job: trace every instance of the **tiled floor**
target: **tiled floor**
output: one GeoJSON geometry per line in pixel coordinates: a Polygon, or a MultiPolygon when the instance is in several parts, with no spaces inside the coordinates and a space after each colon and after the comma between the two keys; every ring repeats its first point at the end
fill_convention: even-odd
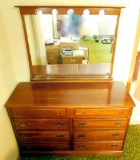
{"type": "Polygon", "coordinates": [[[130,124],[140,124],[140,101],[139,101],[133,97],[133,95],[135,87],[135,82],[133,82],[131,86],[130,94],[132,97],[136,105],[136,107],[134,107],[130,122],[130,124]]]}

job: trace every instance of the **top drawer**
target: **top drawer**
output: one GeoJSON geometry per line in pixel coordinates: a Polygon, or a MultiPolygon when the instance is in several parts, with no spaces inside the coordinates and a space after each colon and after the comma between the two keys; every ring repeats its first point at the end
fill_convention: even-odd
{"type": "Polygon", "coordinates": [[[15,117],[30,117],[30,116],[34,117],[38,117],[42,116],[40,117],[53,116],[62,116],[66,115],[66,109],[12,109],[11,112],[12,116],[15,117]]]}
{"type": "Polygon", "coordinates": [[[80,115],[85,116],[125,116],[131,114],[128,112],[130,112],[129,108],[120,108],[116,109],[75,109],[75,115],[78,116],[82,116],[80,115]]]}

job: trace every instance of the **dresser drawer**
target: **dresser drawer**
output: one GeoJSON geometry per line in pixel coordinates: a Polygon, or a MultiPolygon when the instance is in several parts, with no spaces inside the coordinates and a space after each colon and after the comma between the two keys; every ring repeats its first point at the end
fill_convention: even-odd
{"type": "Polygon", "coordinates": [[[25,143],[29,143],[27,142],[34,143],[43,143],[47,142],[45,143],[50,142],[69,142],[70,138],[69,136],[69,132],[67,131],[52,131],[54,132],[50,131],[19,131],[18,134],[18,138],[20,142],[25,143]]]}
{"type": "Polygon", "coordinates": [[[13,117],[39,117],[54,116],[62,116],[66,115],[66,109],[12,109],[11,112],[13,117]]]}
{"type": "Polygon", "coordinates": [[[122,150],[123,146],[123,142],[122,141],[118,141],[114,142],[116,141],[112,142],[114,141],[109,142],[105,141],[107,142],[95,142],[89,143],[83,142],[79,143],[81,142],[75,142],[74,145],[74,150],[78,151],[83,150],[83,151],[85,150],[89,150],[87,151],[91,150],[95,151],[104,150],[114,150],[119,151],[117,150],[122,150]]]}
{"type": "Polygon", "coordinates": [[[81,116],[79,115],[86,116],[91,116],[89,115],[94,116],[124,116],[129,115],[129,108],[123,108],[119,109],[75,109],[75,112],[74,112],[76,116],[81,116]]]}
{"type": "Polygon", "coordinates": [[[47,131],[56,130],[69,130],[69,128],[68,119],[14,119],[13,122],[14,120],[14,124],[17,130],[49,130],[47,131]]]}
{"type": "Polygon", "coordinates": [[[20,144],[22,149],[27,151],[27,150],[31,151],[29,150],[35,150],[40,151],[44,150],[49,151],[61,151],[70,150],[70,146],[69,143],[58,142],[56,143],[22,143],[20,144]]]}
{"type": "Polygon", "coordinates": [[[100,129],[120,129],[118,128],[122,129],[126,129],[128,123],[128,119],[126,118],[122,118],[120,119],[101,119],[103,120],[97,119],[74,119],[73,122],[73,127],[76,128],[85,128],[100,129]]]}
{"type": "Polygon", "coordinates": [[[74,141],[80,142],[83,141],[123,141],[123,140],[125,136],[125,130],[111,131],[89,131],[85,130],[87,131],[74,131],[74,141]]]}

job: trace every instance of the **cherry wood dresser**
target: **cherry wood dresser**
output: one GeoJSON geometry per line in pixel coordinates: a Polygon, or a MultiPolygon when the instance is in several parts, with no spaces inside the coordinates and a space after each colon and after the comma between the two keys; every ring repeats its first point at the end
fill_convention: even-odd
{"type": "Polygon", "coordinates": [[[83,83],[43,83],[21,82],[17,86],[5,105],[7,109],[17,140],[21,154],[44,154],[67,155],[90,155],[97,154],[115,156],[122,156],[126,136],[133,107],[135,106],[130,96],[122,82],[105,82],[83,83]]]}

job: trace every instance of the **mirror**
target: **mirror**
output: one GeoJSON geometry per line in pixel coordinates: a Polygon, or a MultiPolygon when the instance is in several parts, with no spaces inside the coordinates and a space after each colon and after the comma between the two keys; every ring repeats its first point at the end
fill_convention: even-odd
{"type": "Polygon", "coordinates": [[[31,80],[50,80],[54,79],[56,80],[61,79],[61,81],[65,80],[74,79],[79,79],[80,78],[89,80],[94,79],[111,79],[112,75],[115,47],[116,37],[118,22],[120,12],[120,8],[111,8],[103,7],[105,8],[85,7],[57,7],[53,6],[45,7],[23,7],[19,6],[22,17],[23,23],[26,40],[29,62],[30,64],[31,80]]]}

